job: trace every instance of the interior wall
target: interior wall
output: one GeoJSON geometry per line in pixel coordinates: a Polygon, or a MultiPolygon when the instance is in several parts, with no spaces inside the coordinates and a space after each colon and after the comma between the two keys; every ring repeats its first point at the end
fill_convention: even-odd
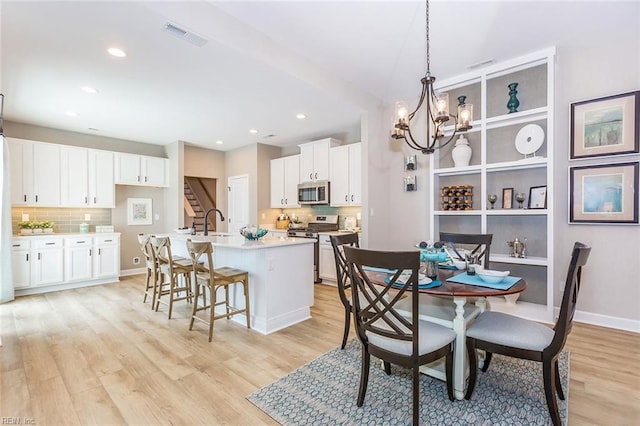
{"type": "MultiPolygon", "coordinates": [[[[556,214],[556,281],[555,301],[557,306],[561,298],[561,292],[569,260],[570,249],[574,241],[580,241],[592,246],[592,252],[584,274],[584,280],[577,308],[582,313],[588,314],[586,319],[608,323],[610,316],[635,321],[630,328],[640,332],[640,289],[637,270],[640,259],[640,225],[568,225],[568,204],[569,194],[568,167],[619,162],[640,161],[640,155],[623,156],[569,161],[570,144],[570,105],[574,102],[598,98],[627,92],[640,90],[640,37],[599,46],[583,46],[559,47],[557,51],[556,84],[556,127],[555,168],[556,198],[554,202],[556,214]]],[[[640,182],[636,182],[636,192],[640,187],[640,182]]]]}
{"type": "MultiPolygon", "coordinates": [[[[228,178],[236,176],[248,175],[249,179],[249,220],[251,224],[258,224],[257,208],[258,202],[258,189],[257,144],[253,144],[230,151],[225,152],[225,161],[226,179],[223,181],[226,188],[228,178]]],[[[220,205],[220,209],[225,213],[225,217],[228,217],[228,209],[227,192],[225,187],[224,193],[225,203],[220,205]]]]}
{"type": "Polygon", "coordinates": [[[263,144],[257,144],[257,210],[257,215],[258,219],[256,223],[260,225],[275,225],[278,215],[282,209],[272,209],[270,205],[271,177],[271,160],[282,156],[282,151],[280,147],[263,144]]]}

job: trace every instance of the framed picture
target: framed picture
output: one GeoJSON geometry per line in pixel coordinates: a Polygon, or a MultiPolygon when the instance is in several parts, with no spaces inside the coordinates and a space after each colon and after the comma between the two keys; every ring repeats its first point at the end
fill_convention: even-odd
{"type": "Polygon", "coordinates": [[[574,167],[570,167],[570,189],[569,222],[574,224],[581,223],[610,224],[638,224],[638,194],[639,162],[574,167]]]}
{"type": "Polygon", "coordinates": [[[513,204],[513,188],[503,188],[502,193],[502,208],[505,209],[511,209],[513,204]]]}
{"type": "Polygon", "coordinates": [[[547,185],[541,186],[531,187],[529,191],[528,209],[547,209],[547,185]]]}
{"type": "Polygon", "coordinates": [[[127,198],[127,225],[152,225],[152,199],[148,198],[127,198]]]}
{"type": "Polygon", "coordinates": [[[571,146],[570,159],[637,153],[640,152],[639,137],[640,90],[623,94],[574,103],[571,104],[571,146]]]}

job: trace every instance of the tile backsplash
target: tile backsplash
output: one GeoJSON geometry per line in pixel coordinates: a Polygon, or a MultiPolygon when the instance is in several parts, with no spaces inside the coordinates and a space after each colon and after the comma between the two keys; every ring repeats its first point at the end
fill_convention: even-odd
{"type": "MultiPolygon", "coordinates": [[[[306,223],[316,215],[339,215],[339,229],[344,229],[344,221],[347,216],[359,217],[361,210],[361,206],[347,207],[332,207],[328,205],[315,205],[311,207],[307,207],[291,209],[282,209],[282,213],[288,214],[290,216],[294,214],[301,219],[303,223],[306,223]]],[[[357,218],[357,226],[361,226],[361,221],[357,218]]]]}
{"type": "Polygon", "coordinates": [[[14,234],[19,234],[20,230],[18,225],[22,220],[22,214],[29,214],[29,221],[43,221],[45,220],[54,222],[54,232],[59,233],[72,233],[79,232],[79,225],[82,223],[89,223],[90,227],[90,232],[95,232],[95,225],[111,225],[112,221],[111,214],[112,210],[107,208],[103,209],[95,208],[64,208],[22,207],[12,207],[12,230],[14,234]],[[85,214],[91,214],[91,220],[85,222],[85,214]]]}

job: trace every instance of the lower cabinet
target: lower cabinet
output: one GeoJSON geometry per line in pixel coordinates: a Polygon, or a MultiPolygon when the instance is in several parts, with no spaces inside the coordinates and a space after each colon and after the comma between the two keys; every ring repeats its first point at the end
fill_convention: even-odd
{"type": "Polygon", "coordinates": [[[119,234],[98,235],[92,234],[83,235],[42,237],[29,237],[15,238],[12,243],[13,284],[15,289],[27,294],[101,283],[113,278],[117,281],[120,268],[120,255],[119,234]]]}
{"type": "Polygon", "coordinates": [[[329,235],[320,234],[319,239],[319,277],[324,280],[329,280],[337,283],[337,278],[334,254],[329,235]]]}

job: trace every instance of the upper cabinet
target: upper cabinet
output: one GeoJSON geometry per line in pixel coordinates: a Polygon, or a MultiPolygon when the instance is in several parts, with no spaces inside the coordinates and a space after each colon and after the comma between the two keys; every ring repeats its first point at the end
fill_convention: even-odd
{"type": "Polygon", "coordinates": [[[114,164],[113,152],[76,147],[61,146],[61,205],[67,206],[115,208],[114,164]]]}
{"type": "Polygon", "coordinates": [[[17,139],[7,138],[11,163],[11,199],[13,205],[52,206],[59,206],[61,202],[61,194],[60,181],[61,177],[60,146],[55,144],[43,143],[17,139]]]}
{"type": "Polygon", "coordinates": [[[330,177],[331,191],[330,206],[338,206],[361,205],[361,175],[362,171],[361,160],[361,142],[347,145],[330,148],[330,162],[331,166],[330,177]]]}
{"type": "Polygon", "coordinates": [[[300,149],[300,183],[326,180],[330,180],[330,148],[341,145],[340,140],[329,138],[320,140],[299,145],[300,149]]]}
{"type": "Polygon", "coordinates": [[[150,186],[163,187],[168,186],[168,160],[163,158],[121,153],[115,153],[115,184],[150,186]]]}
{"type": "Polygon", "coordinates": [[[297,194],[299,179],[300,155],[279,158],[271,160],[270,204],[272,208],[295,208],[299,207],[297,194]]]}

